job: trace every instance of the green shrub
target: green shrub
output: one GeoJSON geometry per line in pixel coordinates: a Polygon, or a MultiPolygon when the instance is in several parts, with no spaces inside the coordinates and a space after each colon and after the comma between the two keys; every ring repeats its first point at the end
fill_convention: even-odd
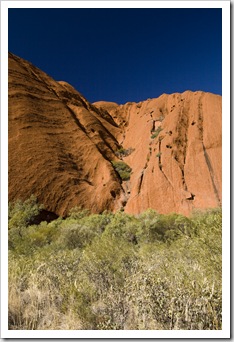
{"type": "Polygon", "coordinates": [[[41,247],[47,244],[49,244],[55,239],[56,231],[51,225],[46,222],[42,222],[39,224],[41,225],[28,227],[27,232],[25,236],[25,242],[23,243],[27,244],[27,243],[32,247],[41,247]]]}
{"type": "Polygon", "coordinates": [[[38,215],[40,211],[43,207],[42,205],[38,204],[37,200],[35,196],[31,196],[29,199],[24,202],[20,200],[13,203],[8,203],[8,237],[9,249],[16,250],[22,253],[26,253],[30,252],[31,248],[30,244],[26,242],[27,231],[31,220],[37,215],[38,215]]]}
{"type": "Polygon", "coordinates": [[[119,158],[121,158],[129,156],[135,149],[130,147],[131,148],[126,149],[122,147],[118,150],[117,149],[116,156],[119,158]]]}
{"type": "Polygon", "coordinates": [[[90,211],[88,209],[84,209],[78,206],[74,206],[76,207],[71,208],[68,215],[69,218],[78,219],[85,217],[89,215],[90,215],[90,211]]]}
{"type": "Polygon", "coordinates": [[[142,223],[142,227],[141,232],[138,237],[143,241],[153,242],[156,241],[161,241],[165,242],[170,243],[175,240],[184,236],[190,236],[193,228],[193,224],[190,219],[181,215],[177,214],[161,215],[155,213],[153,216],[152,213],[150,219],[147,220],[141,217],[142,223]]]}
{"type": "Polygon", "coordinates": [[[111,221],[106,227],[105,232],[104,230],[103,236],[110,236],[110,237],[122,239],[127,242],[132,242],[130,243],[136,244],[137,242],[137,237],[138,231],[140,228],[140,223],[138,219],[132,215],[125,214],[124,212],[117,212],[113,217],[111,221]]]}
{"type": "Polygon", "coordinates": [[[151,132],[154,134],[151,135],[151,139],[155,139],[159,134],[162,130],[161,126],[160,126],[154,131],[151,132]]]}
{"type": "Polygon", "coordinates": [[[112,213],[105,212],[101,214],[93,214],[86,217],[80,220],[80,224],[83,224],[90,228],[92,230],[96,231],[97,234],[101,234],[105,229],[107,225],[111,222],[114,216],[114,214],[112,213]]]}
{"type": "Polygon", "coordinates": [[[114,168],[117,172],[123,181],[129,180],[130,178],[131,173],[132,169],[125,163],[122,161],[112,161],[112,164],[114,168]]]}
{"type": "Polygon", "coordinates": [[[43,205],[40,205],[37,201],[36,197],[33,194],[29,199],[24,202],[20,200],[18,200],[15,202],[10,202],[8,205],[8,229],[17,228],[19,229],[28,225],[31,219],[37,215],[43,207],[43,205]]]}
{"type": "Polygon", "coordinates": [[[64,248],[72,249],[77,248],[82,248],[88,244],[91,243],[92,239],[98,234],[93,229],[83,224],[75,223],[70,223],[72,224],[67,223],[64,227],[61,233],[59,244],[64,248]]]}

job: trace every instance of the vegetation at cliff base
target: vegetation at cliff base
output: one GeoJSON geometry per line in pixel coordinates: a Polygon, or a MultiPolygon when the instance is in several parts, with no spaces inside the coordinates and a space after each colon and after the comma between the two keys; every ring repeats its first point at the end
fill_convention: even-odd
{"type": "Polygon", "coordinates": [[[38,225],[31,224],[33,216],[37,214],[40,209],[35,200],[31,199],[24,203],[18,202],[9,206],[9,329],[15,330],[32,329],[114,329],[165,330],[177,329],[190,330],[198,329],[211,330],[222,329],[222,287],[221,270],[222,240],[221,230],[222,216],[221,209],[217,209],[194,213],[190,218],[178,214],[162,215],[150,209],[137,216],[131,215],[121,212],[115,213],[91,214],[87,211],[74,208],[66,219],[59,218],[49,223],[43,221],[38,225]]]}

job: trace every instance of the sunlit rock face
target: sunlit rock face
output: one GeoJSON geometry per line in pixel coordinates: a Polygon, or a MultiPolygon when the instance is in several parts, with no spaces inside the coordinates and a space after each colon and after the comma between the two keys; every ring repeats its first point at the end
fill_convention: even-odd
{"type": "Polygon", "coordinates": [[[177,212],[189,215],[194,208],[209,208],[221,206],[222,164],[222,100],[221,96],[199,91],[195,92],[187,91],[181,94],[177,93],[169,95],[164,94],[158,98],[145,100],[139,103],[127,103],[123,105],[102,101],[91,104],[67,82],[57,82],[27,61],[9,53],[9,200],[26,199],[35,194],[46,210],[65,217],[71,207],[78,206],[99,213],[105,210],[115,211],[124,210],[129,213],[137,214],[151,207],[161,213],[177,212]],[[132,168],[128,178],[124,181],[112,161],[122,161],[132,168]]]}

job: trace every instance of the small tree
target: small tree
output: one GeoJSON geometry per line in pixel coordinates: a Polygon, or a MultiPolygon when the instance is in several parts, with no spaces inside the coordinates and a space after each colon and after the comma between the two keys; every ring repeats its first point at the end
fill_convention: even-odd
{"type": "Polygon", "coordinates": [[[132,170],[130,166],[129,166],[125,163],[121,161],[112,161],[112,164],[114,168],[117,172],[123,181],[126,181],[130,179],[131,172],[132,170]]]}

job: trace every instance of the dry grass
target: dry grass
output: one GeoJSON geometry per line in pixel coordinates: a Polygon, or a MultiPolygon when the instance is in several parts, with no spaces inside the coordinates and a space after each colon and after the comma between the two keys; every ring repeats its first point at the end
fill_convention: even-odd
{"type": "Polygon", "coordinates": [[[21,289],[22,284],[19,280],[15,279],[15,281],[11,280],[9,288],[9,329],[24,330],[26,329],[31,330],[63,330],[76,329],[74,330],[82,329],[82,324],[77,314],[71,309],[63,310],[62,302],[63,302],[61,295],[58,290],[49,280],[44,277],[43,279],[39,279],[37,274],[32,274],[26,289],[21,289]],[[43,286],[37,286],[43,281],[43,286]]]}
{"type": "Polygon", "coordinates": [[[14,237],[14,229],[9,236],[12,240],[11,249],[9,253],[9,329],[16,330],[58,330],[101,329],[178,330],[213,330],[222,329],[221,246],[221,226],[222,218],[220,210],[202,214],[198,213],[190,220],[179,215],[161,216],[152,211],[148,211],[137,218],[121,213],[115,215],[111,214],[71,217],[65,220],[23,228],[21,237],[14,237]],[[85,235],[80,227],[85,227],[85,235]],[[68,234],[72,226],[72,234],[68,234]]]}

